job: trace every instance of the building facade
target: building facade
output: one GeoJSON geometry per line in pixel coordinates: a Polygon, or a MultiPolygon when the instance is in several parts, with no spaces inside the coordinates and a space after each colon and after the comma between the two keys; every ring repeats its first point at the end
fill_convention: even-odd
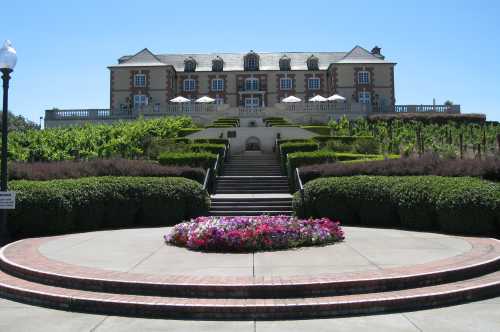
{"type": "Polygon", "coordinates": [[[110,109],[113,114],[122,114],[146,107],[158,111],[165,109],[174,97],[181,96],[193,100],[203,96],[208,96],[215,99],[216,103],[230,107],[258,108],[272,107],[288,96],[295,96],[305,101],[316,95],[326,97],[336,94],[344,96],[349,104],[368,104],[378,109],[385,107],[390,108],[395,106],[394,62],[387,61],[376,46],[370,51],[358,46],[347,52],[299,52],[265,53],[251,51],[246,53],[192,54],[154,54],[146,48],[136,54],[121,57],[116,65],[109,66],[110,74],[110,109]]]}

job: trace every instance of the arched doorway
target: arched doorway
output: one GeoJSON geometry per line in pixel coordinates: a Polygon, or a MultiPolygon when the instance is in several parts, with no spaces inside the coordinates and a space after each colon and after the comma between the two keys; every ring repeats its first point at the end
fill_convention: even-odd
{"type": "Polygon", "coordinates": [[[261,146],[260,141],[257,137],[249,137],[246,141],[245,146],[246,151],[259,151],[261,150],[261,146]]]}

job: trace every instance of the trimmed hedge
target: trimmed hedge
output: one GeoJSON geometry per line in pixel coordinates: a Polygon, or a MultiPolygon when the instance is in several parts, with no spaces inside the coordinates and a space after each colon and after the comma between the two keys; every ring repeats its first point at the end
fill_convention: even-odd
{"type": "Polygon", "coordinates": [[[312,140],[308,139],[278,139],[277,142],[278,147],[285,143],[298,143],[313,142],[312,140]]]}
{"type": "Polygon", "coordinates": [[[325,136],[329,136],[330,135],[331,129],[329,126],[315,126],[311,125],[313,126],[301,126],[301,128],[315,133],[319,135],[325,136]]]}
{"type": "Polygon", "coordinates": [[[481,160],[477,159],[463,159],[465,160],[441,159],[435,155],[428,154],[418,158],[405,158],[390,160],[372,160],[368,162],[359,161],[328,164],[323,164],[307,166],[300,169],[301,179],[305,182],[321,177],[365,175],[396,176],[403,176],[432,175],[458,177],[468,176],[473,177],[477,177],[492,181],[500,181],[500,159],[490,158],[481,160]]]}
{"type": "Polygon", "coordinates": [[[287,154],[297,152],[305,152],[316,151],[319,149],[319,145],[317,143],[313,142],[290,142],[288,143],[284,143],[280,145],[281,156],[285,158],[287,154]]]}
{"type": "Polygon", "coordinates": [[[230,145],[229,144],[229,139],[221,138],[210,138],[206,139],[204,138],[200,138],[198,139],[194,139],[193,142],[196,143],[202,143],[219,144],[223,144],[226,146],[230,145]]]}
{"type": "Polygon", "coordinates": [[[353,224],[369,226],[403,227],[420,230],[435,230],[444,232],[477,235],[500,235],[500,184],[470,177],[412,176],[408,177],[354,176],[352,177],[334,177],[318,179],[305,184],[303,201],[297,192],[294,197],[294,208],[299,217],[328,217],[334,220],[341,220],[343,224],[353,224]]]}
{"type": "Polygon", "coordinates": [[[217,155],[209,152],[163,152],[159,154],[158,160],[161,165],[174,165],[196,167],[201,167],[205,169],[212,168],[217,158],[217,155]]]}
{"type": "Polygon", "coordinates": [[[209,152],[213,154],[218,154],[222,157],[223,154],[226,146],[223,144],[202,143],[193,143],[195,144],[191,144],[188,146],[191,151],[196,152],[209,152]]]}
{"type": "MultiPolygon", "coordinates": [[[[337,152],[325,150],[318,150],[320,151],[306,152],[298,152],[292,153],[288,155],[288,164],[289,168],[293,169],[299,167],[316,164],[329,163],[336,161],[366,160],[385,158],[385,155],[375,154],[365,154],[349,153],[337,152]]],[[[401,157],[398,155],[388,155],[387,158],[393,159],[401,157]]]]}
{"type": "Polygon", "coordinates": [[[48,235],[122,227],[174,225],[184,220],[207,213],[210,203],[208,194],[199,183],[184,178],[99,177],[46,181],[12,181],[8,188],[16,192],[16,209],[9,211],[8,227],[14,238],[48,235]]]}
{"type": "Polygon", "coordinates": [[[14,162],[9,164],[9,178],[12,180],[44,180],[65,179],[86,177],[107,176],[126,176],[157,177],[183,177],[203,183],[205,176],[205,170],[186,166],[162,166],[155,162],[142,160],[114,159],[106,160],[76,161],[38,162],[32,163],[14,162]]]}

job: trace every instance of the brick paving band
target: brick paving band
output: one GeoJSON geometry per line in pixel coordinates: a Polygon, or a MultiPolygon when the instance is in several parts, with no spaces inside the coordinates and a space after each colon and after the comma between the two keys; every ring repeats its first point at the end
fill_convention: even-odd
{"type": "Polygon", "coordinates": [[[38,249],[42,244],[60,237],[21,240],[3,248],[0,255],[0,296],[31,304],[48,306],[67,310],[131,316],[142,316],[217,319],[268,319],[305,318],[376,313],[434,307],[500,295],[500,241],[492,239],[462,238],[470,243],[471,250],[461,255],[429,263],[408,267],[350,273],[324,274],[313,276],[275,277],[207,277],[168,275],[164,276],[116,272],[77,266],[51,260],[40,254],[38,249]]]}

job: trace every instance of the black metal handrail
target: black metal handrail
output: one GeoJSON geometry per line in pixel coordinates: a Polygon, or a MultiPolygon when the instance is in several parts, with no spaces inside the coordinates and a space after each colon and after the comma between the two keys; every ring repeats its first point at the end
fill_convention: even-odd
{"type": "Polygon", "coordinates": [[[217,156],[213,166],[206,169],[206,174],[204,179],[203,188],[203,189],[208,191],[210,193],[212,192],[214,179],[217,175],[217,173],[221,166],[221,160],[227,160],[228,156],[228,152],[227,154],[228,148],[224,146],[224,152],[223,150],[222,158],[220,158],[220,154],[217,154],[217,156]]]}
{"type": "Polygon", "coordinates": [[[300,174],[299,168],[295,168],[295,172],[296,182],[300,195],[302,202],[304,199],[304,189],[303,184],[301,179],[300,174]]]}

